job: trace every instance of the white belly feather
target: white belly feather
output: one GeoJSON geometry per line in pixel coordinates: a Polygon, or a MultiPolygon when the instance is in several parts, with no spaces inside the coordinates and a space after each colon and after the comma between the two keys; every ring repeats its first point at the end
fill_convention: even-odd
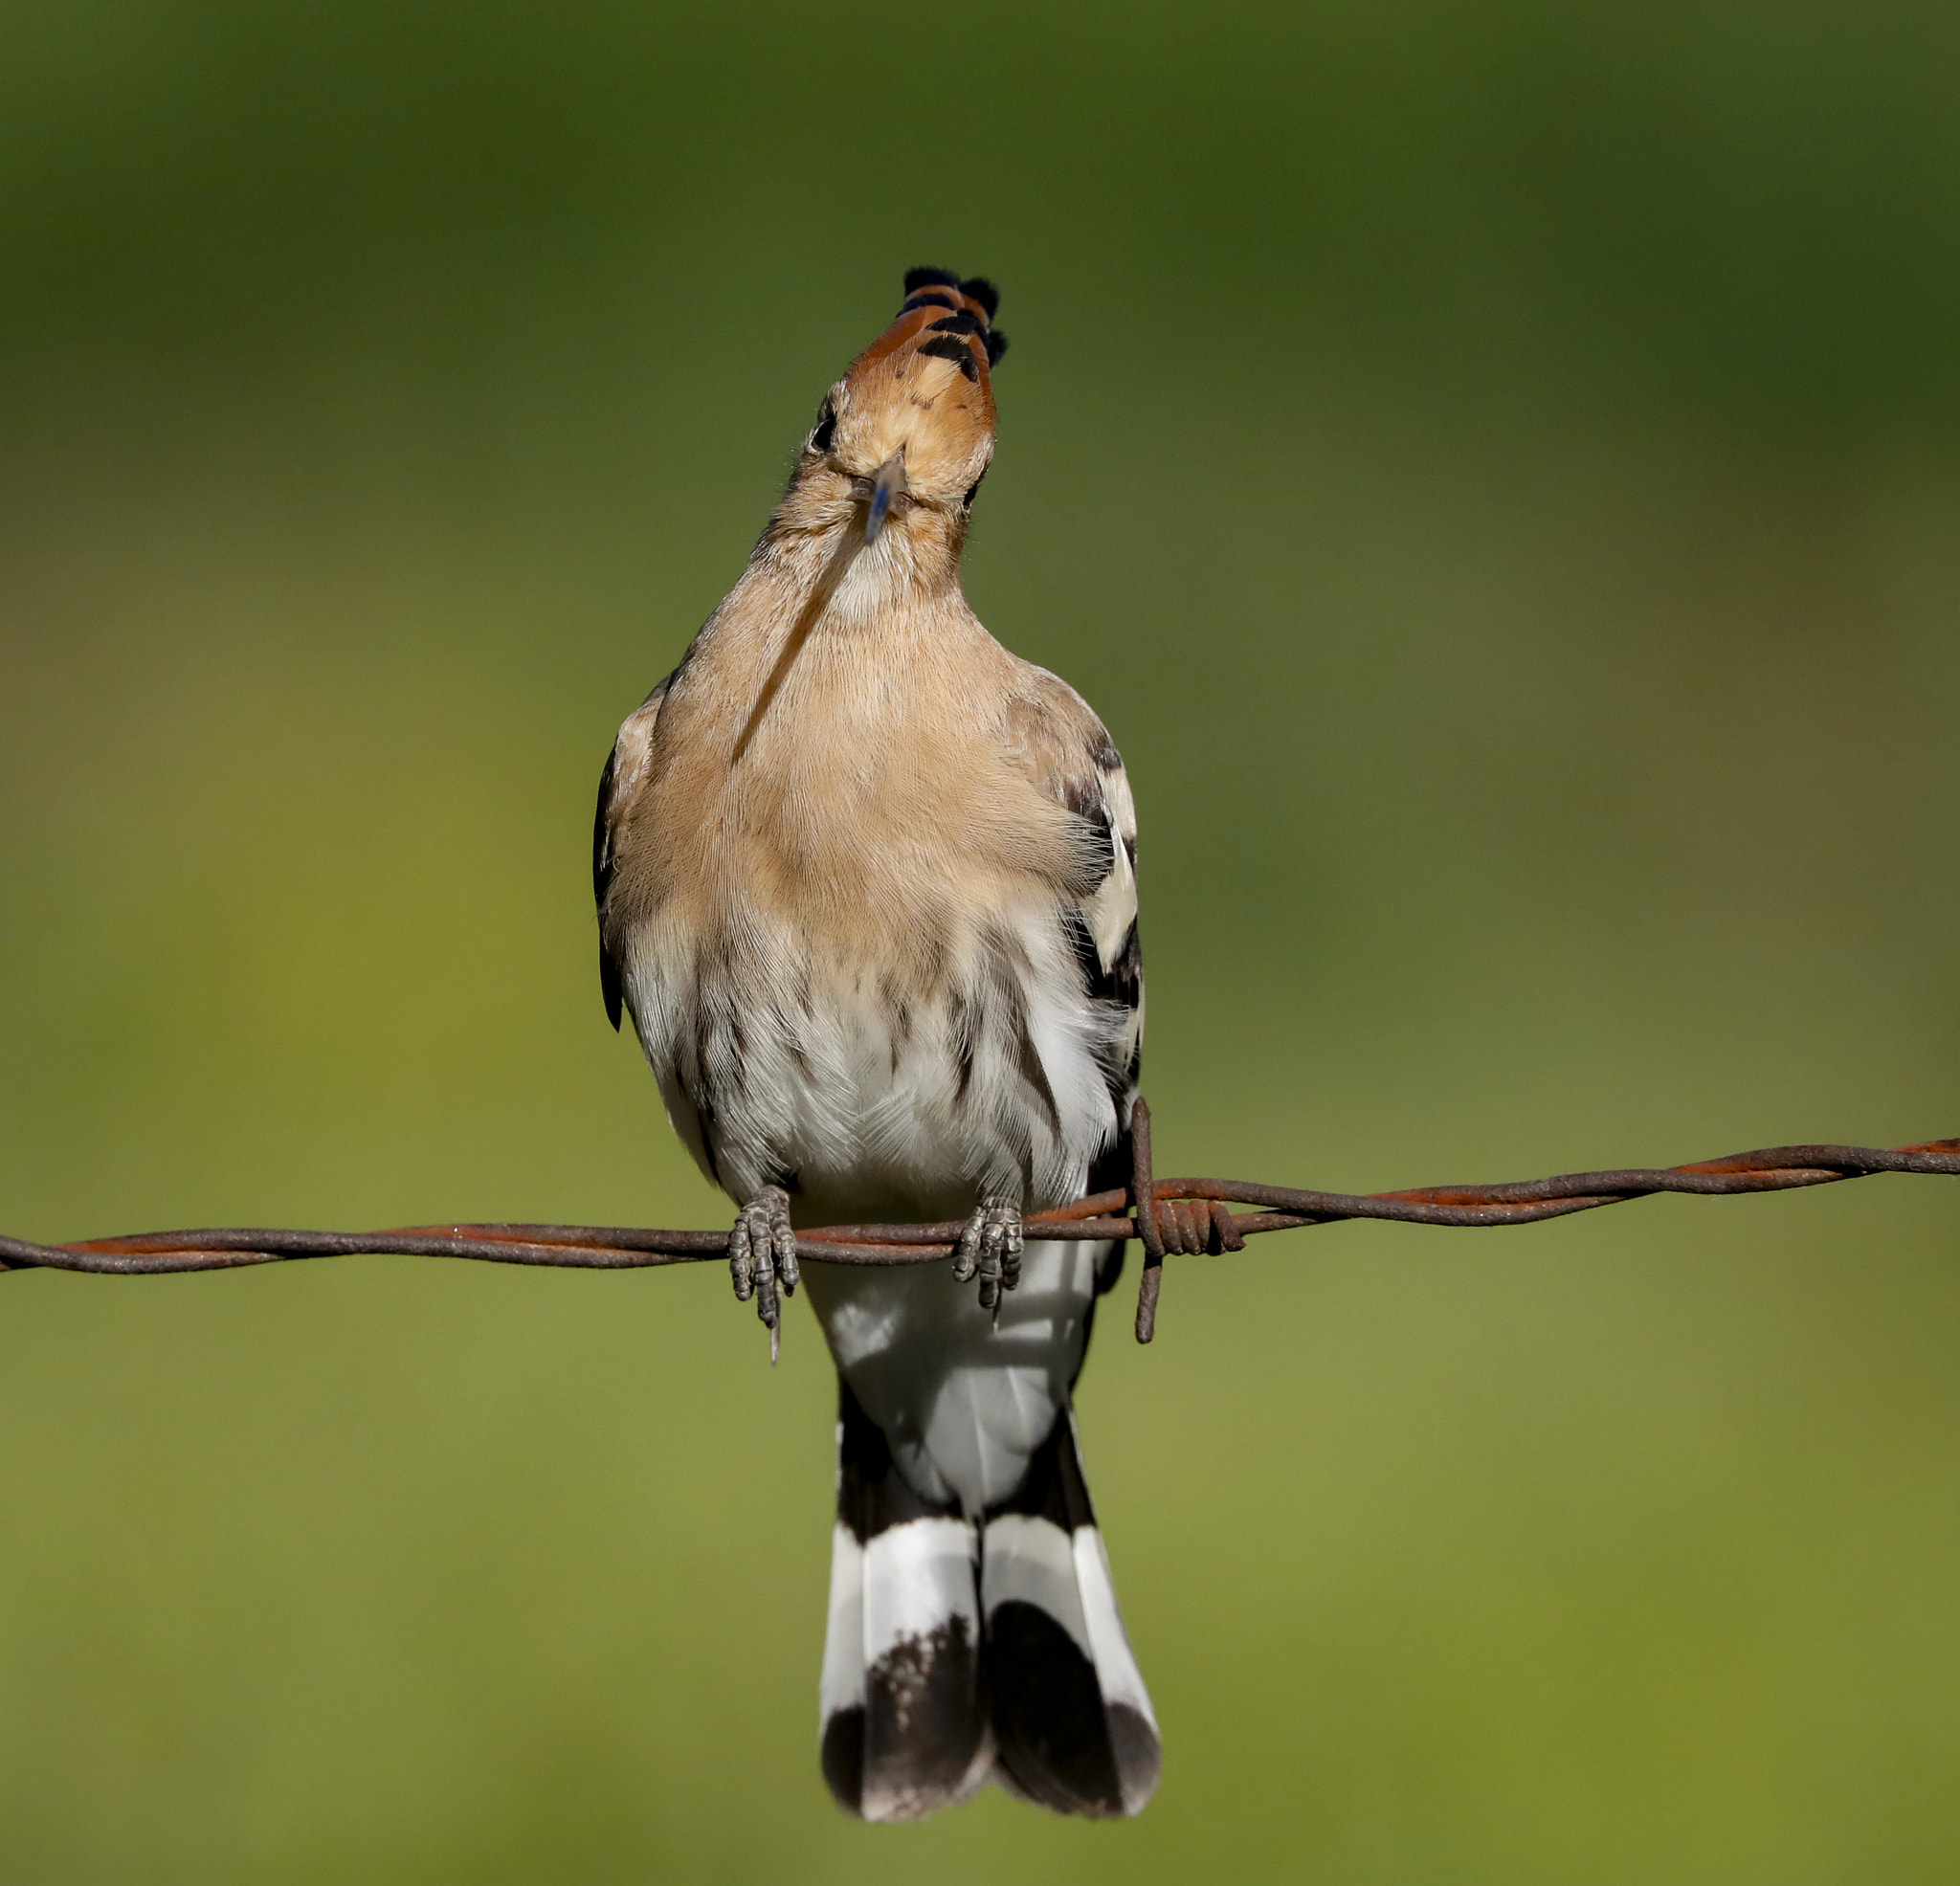
{"type": "Polygon", "coordinates": [[[1083,1000],[1079,970],[1052,904],[1031,907],[947,944],[936,985],[905,987],[810,954],[801,937],[775,929],[751,910],[723,950],[667,947],[656,922],[635,937],[625,973],[643,1043],[674,1124],[711,1178],[741,1203],[770,1184],[786,1185],[799,1224],[963,1216],[983,1199],[1040,1209],[1080,1196],[1092,1160],[1118,1137],[1118,1119],[1106,1071],[1128,1016],[1083,1000]]]}

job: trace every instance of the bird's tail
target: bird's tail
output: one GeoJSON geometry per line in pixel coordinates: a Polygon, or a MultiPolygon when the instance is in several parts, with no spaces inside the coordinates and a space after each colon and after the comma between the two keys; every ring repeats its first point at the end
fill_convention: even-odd
{"type": "Polygon", "coordinates": [[[1102,1817],[1138,1814],[1155,1791],[1161,1765],[1159,1735],[1151,1705],[1121,1619],[1107,1558],[1088,1494],[1072,1410],[1065,1409],[1014,1496],[985,1523],[981,1576],[985,1654],[998,1777],[1010,1790],[1057,1811],[1102,1817]]]}
{"type": "Polygon", "coordinates": [[[1066,1413],[1034,1457],[1018,1492],[981,1524],[920,1499],[894,1470],[885,1438],[840,1382],[838,1505],[822,1687],[822,1768],[839,1805],[870,1820],[911,1820],[969,1798],[991,1777],[1018,1795],[1060,1812],[1104,1817],[1138,1813],[1156,1787],[1161,1757],[1155,1720],[1117,1609],[1110,1572],[1083,1478],[1072,1414],[1066,1413]]]}
{"type": "Polygon", "coordinates": [[[840,1806],[870,1820],[911,1820],[968,1798],[987,1780],[993,1757],[981,1666],[981,1625],[977,1596],[978,1527],[951,1507],[924,1502],[895,1471],[886,1438],[839,1377],[838,1491],[827,1635],[821,1684],[823,1773],[840,1806]]]}

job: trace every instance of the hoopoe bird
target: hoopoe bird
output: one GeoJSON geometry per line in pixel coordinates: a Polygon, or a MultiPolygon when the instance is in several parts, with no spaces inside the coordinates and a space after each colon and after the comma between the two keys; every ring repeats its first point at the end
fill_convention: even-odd
{"type": "Polygon", "coordinates": [[[1123,1246],[1023,1239],[1022,1216],[1126,1181],[1144,1014],[1131,794],[1119,755],[1096,715],[1065,682],[1004,650],[969,608],[959,571],[971,508],[995,447],[996,292],[988,281],[913,269],[899,315],[829,391],[746,571],[668,676],[623,724],[601,781],[593,854],[604,999],[614,1028],[629,1009],[673,1124],[702,1169],[740,1208],[728,1247],[736,1297],[755,1301],[776,1355],[783,1300],[805,1281],[838,1371],[837,1502],[820,1703],[822,1773],[841,1806],[871,1820],[909,1820],[968,1798],[990,1779],[1050,1809],[1101,1817],[1138,1813],[1158,1783],[1159,1731],[1121,1619],[1082,1467],[1071,1401],[1099,1296],[1115,1282],[1123,1246]],[[796,1224],[965,1220],[949,1265],[798,1267],[796,1224]]]}

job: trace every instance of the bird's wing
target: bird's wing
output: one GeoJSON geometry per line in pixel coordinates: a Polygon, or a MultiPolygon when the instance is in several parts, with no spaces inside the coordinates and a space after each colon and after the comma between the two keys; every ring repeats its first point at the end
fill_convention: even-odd
{"type": "Polygon", "coordinates": [[[600,926],[599,951],[601,982],[607,1015],[616,1032],[621,1023],[623,987],[619,963],[608,942],[606,916],[616,858],[615,837],[627,811],[648,780],[654,732],[660,707],[673,677],[672,674],[657,685],[641,706],[623,722],[599,782],[593,838],[593,887],[600,926]]]}
{"type": "Polygon", "coordinates": [[[1011,747],[1040,791],[1073,812],[1080,826],[1081,870],[1061,889],[1060,909],[1081,980],[1083,1000],[1105,1011],[1107,1051],[1102,1063],[1125,1140],[1139,1074],[1144,1016],[1144,985],[1138,927],[1137,823],[1134,803],[1121,757],[1099,719],[1075,691],[1058,678],[1036,669],[1036,684],[1016,701],[1011,719],[1011,747]]]}

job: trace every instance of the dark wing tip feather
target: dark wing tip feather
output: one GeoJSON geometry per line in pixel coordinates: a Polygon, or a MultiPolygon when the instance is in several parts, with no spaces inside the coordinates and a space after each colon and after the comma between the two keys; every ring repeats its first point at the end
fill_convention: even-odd
{"type": "Polygon", "coordinates": [[[598,788],[592,843],[592,882],[595,906],[603,909],[612,876],[609,810],[617,763],[617,745],[609,752],[598,788]]]}
{"type": "Polygon", "coordinates": [[[602,993],[608,1019],[615,1033],[621,1029],[623,1005],[623,987],[618,966],[602,936],[599,945],[599,958],[602,993]]]}
{"type": "Polygon", "coordinates": [[[678,668],[659,682],[622,725],[602,770],[595,808],[592,847],[592,884],[600,929],[600,974],[607,1013],[615,1031],[620,1027],[623,1003],[622,965],[608,937],[607,911],[620,840],[630,836],[627,827],[635,796],[649,777],[654,729],[667,691],[679,672],[678,668]]]}
{"type": "Polygon", "coordinates": [[[621,1028],[623,991],[618,965],[611,953],[603,934],[604,908],[613,870],[609,814],[617,759],[616,747],[608,757],[598,788],[592,846],[592,872],[594,901],[603,926],[599,943],[600,979],[607,1016],[615,1032],[621,1028]]]}

